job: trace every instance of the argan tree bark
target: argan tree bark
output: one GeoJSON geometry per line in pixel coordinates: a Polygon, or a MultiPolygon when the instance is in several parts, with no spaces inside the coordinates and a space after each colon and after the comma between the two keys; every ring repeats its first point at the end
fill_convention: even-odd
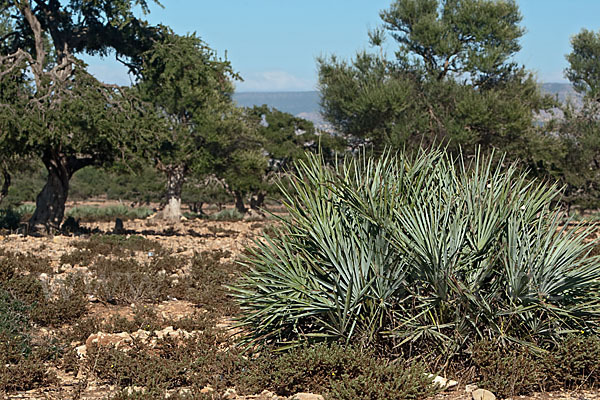
{"type": "Polygon", "coordinates": [[[252,196],[250,200],[250,207],[251,209],[259,211],[259,209],[263,207],[266,195],[265,192],[259,191],[259,192],[252,196]]]}
{"type": "Polygon", "coordinates": [[[76,171],[88,165],[92,165],[92,159],[81,159],[74,157],[51,151],[46,151],[43,156],[42,160],[48,172],[47,182],[36,198],[36,209],[29,221],[30,230],[37,231],[44,229],[48,231],[54,229],[59,229],[64,216],[65,205],[68,195],[70,179],[76,171]]]}
{"type": "Polygon", "coordinates": [[[11,184],[11,176],[6,166],[2,166],[2,173],[3,181],[2,186],[0,190],[0,204],[4,198],[8,195],[8,191],[11,184]]]}
{"type": "Polygon", "coordinates": [[[181,195],[182,189],[185,179],[186,167],[181,165],[169,165],[162,168],[167,177],[166,204],[160,214],[163,219],[176,221],[180,220],[182,216],[181,207],[181,195]]]}
{"type": "Polygon", "coordinates": [[[244,214],[248,211],[244,204],[243,193],[237,190],[235,192],[234,190],[235,204],[236,210],[242,214],[244,214]]]}

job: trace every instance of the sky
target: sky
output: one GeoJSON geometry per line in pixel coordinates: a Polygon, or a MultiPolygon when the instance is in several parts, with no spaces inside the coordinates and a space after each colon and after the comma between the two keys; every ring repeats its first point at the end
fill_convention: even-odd
{"type": "MultiPolygon", "coordinates": [[[[245,81],[236,83],[237,92],[268,91],[304,91],[317,90],[317,57],[335,54],[338,58],[349,59],[359,50],[368,49],[368,31],[380,25],[379,11],[390,6],[392,0],[162,0],[163,8],[153,5],[147,19],[154,24],[162,23],[168,25],[178,34],[194,32],[222,56],[227,56],[235,69],[245,81]]],[[[527,30],[521,41],[522,50],[515,56],[515,60],[534,72],[540,82],[567,82],[562,73],[567,65],[564,55],[570,52],[570,37],[583,28],[600,31],[600,0],[518,0],[523,18],[521,25],[527,30]]],[[[99,78],[109,83],[130,84],[125,68],[111,58],[86,57],[90,71],[99,78]]],[[[386,48],[389,55],[394,53],[393,39],[388,39],[386,48]]]]}

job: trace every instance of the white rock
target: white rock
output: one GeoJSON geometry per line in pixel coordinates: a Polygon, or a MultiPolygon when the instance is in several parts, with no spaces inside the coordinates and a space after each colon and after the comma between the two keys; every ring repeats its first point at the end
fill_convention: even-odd
{"type": "Polygon", "coordinates": [[[439,376],[435,376],[432,374],[428,374],[428,378],[433,378],[432,383],[438,386],[440,389],[445,390],[453,387],[459,384],[458,383],[458,382],[454,380],[450,380],[446,378],[439,376]]]}
{"type": "Polygon", "coordinates": [[[473,400],[496,400],[496,396],[491,392],[487,390],[483,389],[476,389],[471,393],[472,397],[473,400]]]}
{"type": "Polygon", "coordinates": [[[475,384],[467,384],[465,387],[465,392],[467,393],[471,393],[477,389],[478,389],[478,386],[475,384]]]}
{"type": "Polygon", "coordinates": [[[76,353],[80,359],[86,357],[87,353],[87,346],[84,344],[77,347],[76,348],[76,353]]]}
{"type": "Polygon", "coordinates": [[[290,399],[293,400],[324,400],[324,398],[322,395],[309,393],[297,393],[290,399]]]}
{"type": "Polygon", "coordinates": [[[232,388],[228,388],[225,392],[222,397],[225,400],[233,400],[237,398],[237,392],[232,388]]]}
{"type": "MultiPolygon", "coordinates": [[[[200,393],[204,393],[205,394],[214,392],[214,390],[211,386],[207,386],[200,390],[200,393]]],[[[180,394],[182,394],[181,391],[180,389],[180,394]]]]}
{"type": "Polygon", "coordinates": [[[130,386],[126,388],[128,396],[129,395],[132,395],[136,393],[145,393],[146,389],[144,387],[136,386],[130,386]]]}

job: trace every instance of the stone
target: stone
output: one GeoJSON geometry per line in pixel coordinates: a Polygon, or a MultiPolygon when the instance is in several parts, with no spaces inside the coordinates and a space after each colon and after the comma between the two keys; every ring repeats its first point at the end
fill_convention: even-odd
{"type": "Polygon", "coordinates": [[[491,392],[487,390],[483,389],[476,389],[471,393],[472,397],[473,400],[496,400],[496,396],[491,392]]]}
{"type": "Polygon", "coordinates": [[[445,390],[454,387],[458,385],[458,382],[454,380],[450,380],[446,378],[439,376],[435,376],[432,374],[428,374],[428,378],[433,378],[432,383],[440,388],[440,389],[445,390]]]}
{"type": "Polygon", "coordinates": [[[206,394],[214,392],[214,390],[211,386],[207,386],[203,388],[200,391],[200,393],[206,394]]]}
{"type": "Polygon", "coordinates": [[[224,393],[222,397],[225,400],[235,400],[237,397],[237,393],[235,389],[233,388],[228,388],[224,393]]]}
{"type": "Polygon", "coordinates": [[[324,400],[324,398],[322,395],[309,393],[297,393],[290,399],[293,400],[324,400]]]}
{"type": "Polygon", "coordinates": [[[76,348],[76,353],[79,358],[83,358],[87,356],[87,346],[84,344],[77,347],[76,348]]]}
{"type": "Polygon", "coordinates": [[[130,395],[130,396],[137,393],[145,393],[146,391],[147,390],[143,387],[137,386],[128,386],[126,390],[128,395],[130,395]]]}
{"type": "Polygon", "coordinates": [[[478,389],[478,386],[475,384],[467,384],[465,387],[465,392],[467,393],[471,393],[477,389],[478,389]]]}

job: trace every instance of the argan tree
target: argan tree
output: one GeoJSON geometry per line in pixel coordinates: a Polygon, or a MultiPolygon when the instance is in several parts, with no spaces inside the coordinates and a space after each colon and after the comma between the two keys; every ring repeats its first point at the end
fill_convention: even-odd
{"type": "Polygon", "coordinates": [[[106,55],[113,53],[133,69],[136,65],[140,52],[149,47],[159,31],[134,15],[134,8],[139,6],[144,13],[148,11],[147,1],[141,0],[61,1],[57,0],[1,0],[0,8],[9,14],[11,31],[4,33],[0,66],[2,84],[18,78],[26,72],[26,85],[19,90],[19,95],[3,105],[0,111],[0,145],[4,149],[12,145],[19,153],[35,155],[41,159],[48,172],[47,182],[36,200],[36,210],[30,221],[31,228],[58,227],[62,220],[69,187],[69,180],[76,171],[88,165],[106,165],[135,148],[150,131],[143,124],[157,126],[145,116],[146,112],[127,89],[101,83],[87,72],[85,64],[76,58],[79,53],[106,55]]]}
{"type": "Polygon", "coordinates": [[[206,149],[206,135],[212,135],[208,131],[217,129],[223,117],[233,105],[231,98],[233,87],[232,80],[237,77],[228,61],[219,59],[214,51],[195,34],[180,36],[165,28],[161,40],[155,42],[151,49],[143,54],[137,89],[144,100],[153,104],[168,124],[168,128],[156,141],[152,157],[158,169],[164,173],[167,179],[166,198],[166,205],[162,211],[162,216],[167,219],[177,220],[181,218],[181,193],[186,175],[190,172],[205,172],[209,167],[206,149]]]}
{"type": "Polygon", "coordinates": [[[253,194],[250,200],[250,208],[256,209],[263,207],[266,195],[279,193],[279,189],[276,183],[286,176],[293,172],[298,161],[306,159],[308,152],[316,153],[317,151],[329,160],[333,158],[336,153],[345,149],[345,142],[342,137],[332,135],[326,132],[318,132],[315,128],[314,124],[310,121],[279,110],[263,105],[247,109],[248,118],[253,119],[254,126],[258,126],[257,133],[262,139],[263,146],[262,152],[268,159],[268,165],[262,176],[263,185],[253,194]]]}
{"type": "Polygon", "coordinates": [[[600,32],[595,32],[584,29],[581,32],[571,38],[572,51],[566,56],[569,66],[566,70],[565,74],[577,92],[583,95],[592,101],[600,102],[600,32]]]}
{"type": "Polygon", "coordinates": [[[234,197],[236,210],[244,215],[248,210],[244,200],[250,195],[265,189],[265,174],[268,169],[268,158],[264,150],[265,140],[259,133],[258,120],[249,114],[247,109],[231,107],[221,115],[219,120],[212,119],[212,128],[205,129],[204,134],[205,147],[202,152],[203,156],[207,161],[207,172],[223,182],[227,190],[234,197]]]}
{"type": "Polygon", "coordinates": [[[582,102],[581,107],[569,104],[563,107],[564,116],[554,122],[560,135],[562,147],[562,155],[556,160],[560,165],[560,172],[558,176],[565,186],[564,201],[569,205],[575,205],[583,209],[588,208],[597,209],[600,204],[600,32],[597,33],[584,29],[571,38],[572,51],[566,56],[569,65],[564,74],[572,84],[576,92],[582,96],[582,102]]]}
{"type": "Polygon", "coordinates": [[[500,148],[516,156],[536,161],[535,154],[529,154],[530,144],[535,142],[534,111],[548,106],[531,74],[510,59],[520,48],[518,41],[524,31],[519,25],[521,17],[517,4],[511,0],[395,0],[388,9],[380,12],[384,26],[370,33],[371,44],[380,50],[372,53],[362,52],[349,62],[334,57],[319,60],[319,79],[322,95],[322,105],[325,116],[339,131],[357,138],[379,150],[389,146],[393,148],[428,146],[435,143],[444,143],[452,150],[474,152],[478,146],[500,148]],[[385,39],[390,36],[397,44],[393,57],[388,57],[382,49],[385,39]]]}

